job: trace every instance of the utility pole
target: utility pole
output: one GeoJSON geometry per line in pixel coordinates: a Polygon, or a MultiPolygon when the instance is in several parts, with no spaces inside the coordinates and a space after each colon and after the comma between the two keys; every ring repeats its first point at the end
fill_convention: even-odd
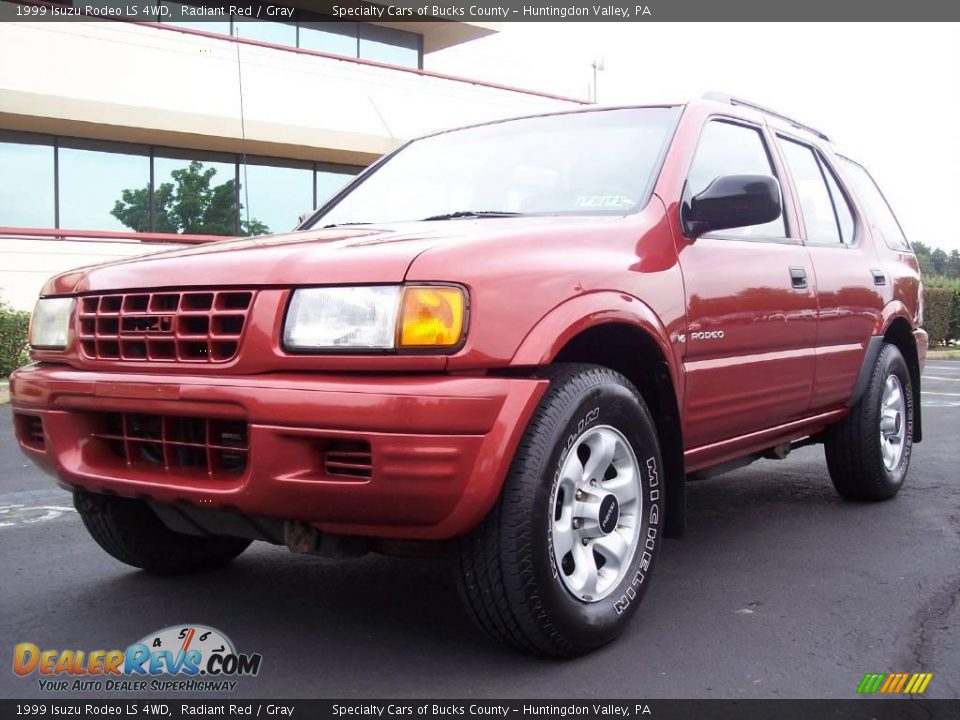
{"type": "Polygon", "coordinates": [[[604,60],[601,56],[600,58],[594,59],[591,65],[593,72],[592,97],[592,101],[595,105],[597,102],[597,88],[598,72],[605,71],[604,60]]]}

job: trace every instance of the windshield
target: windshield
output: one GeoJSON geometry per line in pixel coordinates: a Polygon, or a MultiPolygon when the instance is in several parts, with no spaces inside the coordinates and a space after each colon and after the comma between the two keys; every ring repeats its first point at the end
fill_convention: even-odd
{"type": "Polygon", "coordinates": [[[371,223],[507,214],[624,214],[648,198],[663,153],[679,114],[679,108],[636,108],[575,113],[514,120],[438,134],[412,142],[380,166],[324,214],[312,220],[308,226],[371,223]]]}

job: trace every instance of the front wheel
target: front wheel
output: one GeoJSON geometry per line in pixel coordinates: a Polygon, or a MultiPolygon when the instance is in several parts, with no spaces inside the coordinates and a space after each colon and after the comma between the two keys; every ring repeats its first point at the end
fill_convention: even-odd
{"type": "Polygon", "coordinates": [[[825,454],[831,479],[838,493],[849,500],[878,501],[894,497],[902,486],[907,473],[912,451],[914,423],[914,397],[909,370],[901,353],[894,345],[886,344],[881,349],[863,395],[848,416],[828,429],[825,440],[825,454]]]}
{"type": "Polygon", "coordinates": [[[654,423],[640,394],[625,377],[607,368],[585,365],[558,365],[545,370],[551,384],[520,442],[499,500],[482,524],[462,543],[458,567],[458,583],[464,603],[477,624],[489,635],[528,652],[559,657],[579,656],[611,641],[625,629],[645,593],[662,538],[663,502],[662,465],[654,423]]]}
{"type": "Polygon", "coordinates": [[[144,501],[114,496],[90,493],[78,490],[74,495],[74,504],[87,530],[100,547],[115,558],[129,565],[157,574],[171,575],[206,569],[226,564],[242,553],[250,544],[251,540],[221,536],[200,537],[178,533],[168,528],[144,501]]]}

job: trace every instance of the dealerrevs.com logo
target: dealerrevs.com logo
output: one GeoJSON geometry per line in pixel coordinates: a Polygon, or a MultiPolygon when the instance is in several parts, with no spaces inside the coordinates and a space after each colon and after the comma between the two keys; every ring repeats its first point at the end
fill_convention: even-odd
{"type": "Polygon", "coordinates": [[[122,650],[73,650],[41,649],[35,644],[27,642],[18,644],[14,647],[13,672],[22,677],[38,675],[39,690],[50,692],[81,691],[105,691],[112,692],[231,691],[236,688],[238,676],[257,676],[263,659],[259,653],[247,654],[237,652],[231,640],[222,632],[207,626],[192,624],[169,627],[151,634],[122,650]]]}

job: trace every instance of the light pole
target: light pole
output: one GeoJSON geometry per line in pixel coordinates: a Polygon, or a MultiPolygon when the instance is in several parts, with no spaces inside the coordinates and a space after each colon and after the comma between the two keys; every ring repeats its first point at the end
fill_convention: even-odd
{"type": "Polygon", "coordinates": [[[595,105],[597,102],[597,86],[598,72],[605,71],[604,60],[601,56],[600,58],[594,59],[591,65],[593,72],[592,101],[595,105]]]}

